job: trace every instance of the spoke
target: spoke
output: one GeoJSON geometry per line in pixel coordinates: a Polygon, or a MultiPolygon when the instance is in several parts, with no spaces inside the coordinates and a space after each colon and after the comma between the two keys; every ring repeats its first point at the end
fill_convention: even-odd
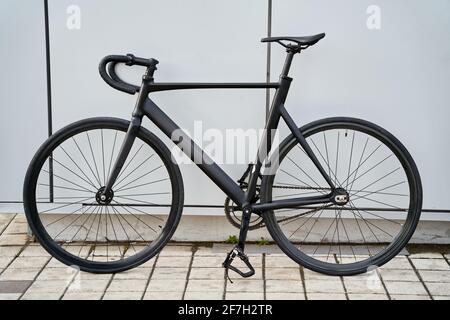
{"type": "MultiPolygon", "coordinates": [[[[400,210],[405,210],[399,207],[388,204],[381,201],[375,200],[371,198],[369,198],[365,196],[360,196],[357,198],[353,199],[353,201],[357,200],[362,198],[369,201],[384,205],[390,208],[392,208],[400,210]]],[[[405,211],[407,211],[406,209],[405,211]]]]}
{"type": "Polygon", "coordinates": [[[104,144],[103,129],[101,129],[101,137],[102,153],[102,161],[103,173],[103,177],[104,185],[106,185],[106,180],[105,163],[105,159],[104,148],[104,144]]]}
{"type": "MultiPolygon", "coordinates": [[[[137,230],[129,223],[127,219],[125,219],[123,215],[116,209],[113,207],[112,207],[114,211],[116,211],[117,214],[131,227],[134,231],[144,242],[149,242],[145,240],[139,232],[137,232],[137,230]]],[[[122,208],[124,208],[123,206],[122,208]]]]}
{"type": "Polygon", "coordinates": [[[384,217],[373,213],[369,211],[359,208],[357,209],[360,211],[365,212],[369,214],[382,219],[398,225],[403,226],[403,224],[398,222],[384,217]]]}
{"type": "MultiPolygon", "coordinates": [[[[361,192],[363,192],[370,193],[365,196],[372,194],[378,194],[393,195],[404,196],[408,196],[410,195],[402,194],[390,193],[386,193],[380,192],[397,186],[406,182],[407,181],[402,181],[397,183],[396,183],[386,187],[384,187],[378,190],[374,191],[365,191],[364,189],[362,190],[354,190],[358,192],[356,192],[350,195],[353,196],[354,196],[360,193],[361,192]]],[[[352,189],[351,191],[353,191],[352,189]]]]}
{"type": "MultiPolygon", "coordinates": [[[[300,182],[301,183],[302,183],[309,187],[313,188],[312,186],[298,178],[284,170],[285,169],[280,169],[280,171],[288,175],[294,179],[300,182]]],[[[318,191],[321,192],[323,194],[324,194],[326,193],[322,191],[318,191]]]]}
{"type": "Polygon", "coordinates": [[[342,210],[340,208],[338,213],[337,220],[337,227],[336,225],[337,230],[338,244],[339,254],[340,260],[342,259],[342,255],[340,243],[339,225],[339,222],[342,210]]]}
{"type": "MultiPolygon", "coordinates": [[[[67,217],[68,217],[75,213],[79,210],[80,210],[78,207],[77,209],[70,213],[65,215],[62,217],[56,220],[51,222],[51,223],[45,225],[46,228],[66,218],[67,217]]],[[[89,206],[92,207],[92,204],[95,204],[93,203],[89,206]]],[[[46,212],[42,212],[39,214],[41,214],[46,212]]]]}
{"type": "Polygon", "coordinates": [[[354,169],[352,173],[350,175],[344,182],[346,182],[350,177],[351,175],[352,177],[354,172],[355,174],[355,179],[352,181],[350,189],[351,187],[352,189],[353,184],[356,179],[357,173],[360,168],[361,167],[362,167],[367,160],[371,158],[382,145],[382,143],[381,143],[364,159],[365,160],[361,162],[356,169],[354,169]]]}
{"type": "Polygon", "coordinates": [[[129,177],[144,164],[155,155],[153,154],[151,155],[142,162],[134,169],[129,173],[121,180],[119,182],[115,183],[116,187],[118,187],[122,181],[123,181],[129,177]]]}
{"type": "Polygon", "coordinates": [[[289,160],[300,170],[315,184],[320,188],[322,187],[306,172],[298,165],[288,156],[287,155],[288,160],[289,160]]]}
{"type": "MultiPolygon", "coordinates": [[[[123,230],[125,235],[128,240],[128,241],[132,247],[131,241],[132,242],[121,221],[119,218],[120,216],[121,218],[121,216],[117,209],[114,208],[114,206],[111,206],[112,210],[115,212],[115,216],[120,225],[121,225],[122,229],[123,230]]],[[[125,221],[128,223],[126,220],[125,221]]],[[[136,253],[136,250],[135,251],[136,253]]]]}
{"type": "MultiPolygon", "coordinates": [[[[58,175],[57,174],[53,173],[53,177],[54,176],[73,185],[74,185],[86,191],[95,193],[95,191],[88,189],[78,184],[73,182],[58,175]]],[[[49,175],[50,173],[50,172],[44,169],[43,170],[43,171],[48,173],[49,175]]]]}
{"type": "MultiPolygon", "coordinates": [[[[362,151],[361,154],[359,161],[354,173],[355,173],[355,178],[357,175],[358,170],[361,165],[362,161],[364,155],[368,144],[369,138],[368,136],[367,138],[362,151]]],[[[346,180],[347,180],[347,185],[350,180],[350,178],[353,174],[353,172],[349,174],[346,180]]],[[[349,189],[352,189],[353,185],[353,183],[351,183],[349,189]]]]}
{"type": "Polygon", "coordinates": [[[360,178],[378,166],[386,160],[392,157],[394,155],[392,154],[391,154],[379,162],[375,165],[371,167],[371,168],[367,170],[359,176],[353,180],[353,182],[357,181],[360,178]]]}
{"type": "Polygon", "coordinates": [[[89,168],[96,181],[98,182],[99,186],[101,186],[101,183],[95,174],[92,168],[84,154],[76,141],[74,137],[72,137],[72,139],[77,147],[77,148],[85,161],[89,168]]]}
{"type": "Polygon", "coordinates": [[[128,205],[123,204],[122,206],[127,206],[134,209],[135,210],[141,213],[148,215],[148,216],[156,219],[162,222],[164,222],[164,219],[161,218],[153,215],[149,213],[142,210],[141,210],[134,205],[130,204],[126,204],[128,205]]]}
{"type": "MultiPolygon", "coordinates": [[[[85,224],[91,217],[95,211],[97,209],[93,209],[87,216],[86,220],[82,223],[75,234],[74,234],[69,242],[73,242],[76,236],[83,228],[85,224]]],[[[86,208],[82,215],[83,215],[93,206],[89,206],[91,207],[86,208]]]]}
{"type": "MultiPolygon", "coordinates": [[[[122,206],[122,208],[123,208],[130,214],[145,225],[153,231],[153,232],[157,234],[158,232],[150,226],[144,221],[137,216],[129,210],[128,210],[126,206],[122,206]]],[[[121,204],[119,202],[115,201],[117,204],[121,204]]]]}
{"type": "Polygon", "coordinates": [[[322,153],[317,146],[313,138],[311,137],[309,137],[314,146],[319,153],[319,154],[324,162],[326,163],[330,173],[334,176],[332,178],[330,175],[331,180],[334,177],[335,179],[335,181],[337,181],[339,185],[342,185],[339,181],[337,177],[331,168],[329,162],[326,161],[322,153]]]}
{"type": "Polygon", "coordinates": [[[60,147],[67,156],[75,165],[86,178],[90,183],[90,184],[96,188],[95,184],[88,176],[80,167],[73,159],[64,148],[65,147],[60,146],[60,147]]]}
{"type": "Polygon", "coordinates": [[[53,208],[40,212],[40,214],[46,213],[51,211],[70,206],[71,205],[79,204],[82,205],[84,201],[85,201],[94,197],[88,197],[83,199],[82,200],[67,204],[65,204],[61,206],[54,208],[53,208]]]}
{"type": "Polygon", "coordinates": [[[305,237],[302,241],[302,243],[304,243],[309,235],[312,231],[317,222],[324,211],[324,209],[322,209],[317,217],[316,217],[314,222],[312,226],[305,237]]]}
{"type": "Polygon", "coordinates": [[[359,220],[356,216],[354,212],[352,210],[351,212],[354,217],[357,224],[359,230],[361,234],[362,238],[367,250],[368,250],[369,254],[369,256],[373,256],[372,255],[371,253],[365,237],[358,220],[359,220]]]}
{"type": "Polygon", "coordinates": [[[107,218],[109,217],[112,229],[116,239],[117,246],[119,250],[119,252],[122,258],[123,254],[119,243],[121,243],[120,242],[117,235],[112,219],[108,209],[108,206],[106,206],[107,218]]]}
{"type": "MultiPolygon", "coordinates": [[[[332,219],[332,221],[328,228],[327,228],[326,232],[320,241],[318,245],[313,253],[313,255],[316,254],[317,250],[318,250],[321,243],[323,243],[324,240],[329,231],[334,223],[335,219],[332,219]]],[[[328,261],[328,256],[327,259],[328,261]]]]}
{"type": "Polygon", "coordinates": [[[336,150],[336,154],[335,171],[335,175],[336,179],[335,184],[337,184],[338,168],[339,151],[340,134],[339,130],[338,132],[337,145],[336,150]]]}
{"type": "MultiPolygon", "coordinates": [[[[85,196],[70,196],[66,197],[55,197],[52,199],[83,199],[87,197],[85,196]]],[[[36,199],[40,200],[47,199],[50,197],[46,196],[48,197],[39,197],[36,199]]],[[[50,203],[56,204],[63,203],[61,202],[52,202],[50,203]]]]}
{"type": "MultiPolygon", "coordinates": [[[[285,224],[285,225],[292,222],[301,217],[308,214],[324,209],[333,205],[334,204],[329,204],[321,207],[316,208],[294,216],[278,220],[278,223],[289,221],[289,222],[285,224]]],[[[295,209],[290,209],[278,211],[281,212],[285,212],[299,210],[299,208],[293,208],[295,209]]]]}
{"type": "Polygon", "coordinates": [[[152,205],[158,205],[158,204],[146,201],[133,199],[131,198],[120,196],[116,196],[114,197],[123,199],[127,200],[134,201],[141,203],[152,205]]]}
{"type": "Polygon", "coordinates": [[[95,250],[97,246],[98,238],[98,236],[100,228],[101,221],[103,210],[103,206],[100,206],[100,212],[99,219],[97,227],[96,236],[95,240],[94,251],[92,255],[93,256],[93,260],[94,260],[95,254],[95,250]]]}
{"type": "Polygon", "coordinates": [[[351,166],[352,162],[353,151],[354,145],[354,141],[356,132],[354,131],[353,131],[351,147],[349,163],[348,167],[347,180],[345,189],[347,189],[349,183],[348,179],[350,175],[351,166]]]}
{"type": "MultiPolygon", "coordinates": [[[[88,190],[88,191],[80,189],[72,188],[68,187],[60,186],[53,185],[54,188],[58,188],[63,189],[76,191],[83,192],[87,192],[91,193],[93,192],[88,190]]],[[[40,183],[37,185],[47,186],[49,187],[50,185],[48,184],[40,183]]]]}
{"type": "Polygon", "coordinates": [[[53,157],[53,161],[60,165],[67,170],[72,173],[79,178],[91,186],[95,188],[97,188],[92,182],[87,180],[82,177],[66,166],[54,158],[53,157]]]}
{"type": "Polygon", "coordinates": [[[122,186],[117,188],[116,192],[121,191],[123,191],[125,187],[126,187],[133,183],[154,172],[164,166],[162,165],[160,165],[160,166],[156,168],[151,170],[139,177],[133,180],[122,186]]]}
{"type": "MultiPolygon", "coordinates": [[[[367,226],[367,223],[373,226],[383,232],[387,234],[391,237],[394,238],[391,234],[377,226],[364,218],[361,213],[360,213],[358,208],[354,205],[352,201],[350,201],[351,205],[350,206],[357,211],[357,215],[366,223],[367,226]]],[[[369,230],[370,229],[377,240],[379,242],[381,242],[377,236],[373,233],[372,229],[368,226],[369,230]]]]}
{"type": "Polygon", "coordinates": [[[335,217],[334,222],[336,225],[336,226],[333,233],[331,241],[328,252],[327,257],[327,261],[328,261],[331,251],[332,247],[334,243],[334,238],[336,234],[336,230],[338,229],[338,225],[337,222],[338,224],[337,216],[337,212],[335,209],[335,217]]]}
{"type": "MultiPolygon", "coordinates": [[[[331,169],[329,163],[329,156],[327,143],[325,130],[323,133],[324,142],[326,157],[326,163],[328,168],[329,174],[330,178],[331,176],[331,169]]],[[[322,157],[323,159],[323,156],[322,157]]]]}
{"type": "Polygon", "coordinates": [[[312,192],[304,192],[300,193],[288,194],[273,196],[272,199],[277,199],[285,197],[298,196],[302,196],[311,194],[315,194],[318,192],[314,191],[310,191],[312,192]]]}
{"type": "Polygon", "coordinates": [[[123,196],[121,197],[125,196],[132,197],[142,196],[155,195],[170,194],[170,192],[154,192],[156,193],[152,193],[136,194],[116,194],[116,196],[123,196]]]}
{"type": "MultiPolygon", "coordinates": [[[[316,212],[318,212],[318,210],[316,211],[310,216],[307,218],[305,222],[304,222],[293,232],[291,234],[288,238],[290,239],[298,230],[302,227],[314,216],[316,212]]],[[[322,211],[320,212],[323,212],[323,208],[322,211]]]]}
{"type": "MultiPolygon", "coordinates": [[[[99,212],[100,208],[101,207],[96,207],[97,211],[93,210],[92,214],[94,214],[92,223],[91,224],[88,231],[87,230],[86,236],[83,242],[83,244],[80,248],[78,255],[79,257],[81,253],[83,248],[85,247],[86,243],[86,241],[90,233],[96,219],[96,216],[94,216],[99,212]],[[95,214],[94,213],[95,211],[95,214]]],[[[94,249],[95,251],[95,248],[94,249]]]]}
{"type": "Polygon", "coordinates": [[[357,259],[355,253],[353,249],[353,245],[352,247],[351,243],[348,232],[347,232],[344,221],[346,220],[344,218],[343,220],[341,216],[341,223],[343,227],[344,232],[346,236],[355,261],[357,261],[357,259]]]}
{"type": "MultiPolygon", "coordinates": [[[[85,132],[87,137],[91,153],[94,163],[94,164],[96,171],[98,180],[100,183],[101,184],[100,180],[100,175],[98,169],[98,168],[93,151],[93,150],[90,138],[88,131],[85,132]]],[[[95,246],[94,249],[95,251],[95,246]]]]}
{"type": "Polygon", "coordinates": [[[117,180],[119,179],[126,170],[131,163],[135,158],[140,151],[144,145],[143,142],[141,145],[129,161],[123,168],[116,179],[117,180]]]}
{"type": "Polygon", "coordinates": [[[115,131],[115,135],[113,143],[113,147],[112,148],[110,160],[108,168],[108,172],[107,176],[109,177],[110,175],[110,171],[112,163],[114,153],[116,142],[118,131],[115,131]]]}
{"type": "MultiPolygon", "coordinates": [[[[380,181],[384,179],[394,173],[400,169],[400,167],[399,167],[395,169],[378,179],[366,186],[362,189],[359,192],[363,191],[380,181]]],[[[378,190],[381,191],[383,190],[378,190]]]]}
{"type": "Polygon", "coordinates": [[[134,186],[131,187],[118,189],[116,192],[128,190],[133,189],[144,186],[160,182],[169,180],[169,178],[163,178],[165,179],[161,179],[153,181],[146,183],[141,184],[134,186]]]}

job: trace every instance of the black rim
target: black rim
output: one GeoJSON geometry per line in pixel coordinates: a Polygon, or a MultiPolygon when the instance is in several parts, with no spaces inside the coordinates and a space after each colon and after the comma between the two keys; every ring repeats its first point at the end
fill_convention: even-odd
{"type": "Polygon", "coordinates": [[[101,199],[100,194],[109,171],[120,146],[120,138],[124,136],[127,127],[126,121],[112,122],[100,122],[94,119],[80,124],[74,124],[56,134],[43,148],[32,162],[31,179],[28,205],[31,209],[32,226],[33,230],[46,248],[59,253],[59,259],[68,264],[83,264],[98,268],[114,268],[132,264],[149,258],[167,241],[178,221],[180,196],[178,178],[172,167],[170,156],[144,134],[139,135],[115,185],[112,193],[101,199]],[[52,175],[49,169],[49,158],[53,162],[52,175]],[[52,226],[59,226],[58,231],[52,230],[52,226]]]}
{"type": "MultiPolygon", "coordinates": [[[[315,206],[299,209],[283,209],[272,211],[266,214],[266,219],[272,220],[274,237],[285,243],[285,252],[296,260],[324,272],[332,270],[349,271],[365,268],[385,262],[386,258],[398,253],[412,235],[420,213],[420,181],[416,180],[414,163],[399,142],[384,130],[373,125],[369,126],[361,121],[345,122],[317,123],[305,129],[303,133],[337,186],[349,190],[350,200],[347,204],[340,206],[334,204],[315,206]],[[402,199],[403,205],[394,205],[390,202],[380,200],[380,197],[402,199]],[[342,150],[345,143],[349,144],[347,162],[339,164],[345,159],[342,150]],[[403,179],[381,186],[394,176],[398,178],[399,172],[403,172],[403,179]],[[288,232],[285,224],[293,224],[297,220],[297,226],[288,232]],[[322,233],[318,231],[321,218],[329,222],[321,226],[322,233]],[[383,156],[381,152],[383,148],[392,154],[383,156]],[[292,212],[290,217],[282,217],[283,212],[292,212]],[[350,226],[349,221],[353,218],[357,222],[350,226]],[[356,146],[357,140],[362,142],[361,148],[356,146]],[[302,237],[293,238],[296,233],[301,233],[302,237]],[[395,157],[397,162],[394,167],[391,162],[395,157]],[[355,245],[356,239],[359,233],[359,244],[355,245]],[[397,191],[401,186],[408,191],[397,191]],[[330,134],[332,130],[335,134],[334,140],[330,134]],[[365,178],[372,178],[364,185],[365,178]],[[373,171],[378,171],[378,176],[373,175],[373,171]]],[[[303,153],[294,138],[287,142],[281,147],[280,162],[276,175],[265,179],[265,198],[287,198],[286,195],[295,196],[325,193],[329,191],[324,183],[308,169],[308,164],[304,161],[297,162],[294,155],[303,153]],[[286,169],[286,162],[296,169],[295,175],[286,169]]]]}

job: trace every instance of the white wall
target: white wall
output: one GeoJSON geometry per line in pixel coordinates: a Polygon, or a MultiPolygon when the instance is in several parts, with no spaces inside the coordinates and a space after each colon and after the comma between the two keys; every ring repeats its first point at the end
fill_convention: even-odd
{"type": "MultiPolygon", "coordinates": [[[[450,209],[450,171],[447,166],[450,155],[450,128],[448,124],[450,117],[450,1],[438,0],[430,2],[418,0],[377,1],[347,0],[341,1],[315,0],[302,1],[284,0],[274,1],[272,35],[309,34],[326,32],[327,36],[316,45],[295,58],[291,74],[294,79],[286,106],[298,123],[305,123],[324,117],[344,115],[362,118],[377,123],[395,135],[405,145],[415,160],[421,175],[424,193],[423,209],[450,209]],[[381,10],[381,30],[369,30],[366,25],[367,16],[366,9],[373,4],[378,5],[381,10]]],[[[274,47],[272,58],[272,80],[276,80],[284,55],[282,49],[274,47]]]]}
{"type": "MultiPolygon", "coordinates": [[[[346,115],[368,119],[385,127],[403,142],[416,160],[423,180],[425,208],[450,210],[450,170],[445,168],[450,157],[449,142],[450,130],[448,126],[450,93],[447,88],[450,81],[450,1],[436,0],[430,3],[419,0],[376,1],[348,0],[338,2],[329,0],[273,0],[273,35],[304,35],[326,32],[328,37],[295,59],[291,75],[295,79],[286,105],[299,125],[323,117],[346,115]],[[368,30],[366,8],[373,3],[381,7],[381,30],[368,30]]],[[[135,98],[110,89],[98,76],[97,65],[102,56],[113,53],[124,54],[130,52],[147,57],[160,59],[157,81],[265,81],[265,47],[258,40],[265,36],[267,27],[267,1],[261,1],[151,1],[135,0],[124,3],[108,1],[50,0],[51,49],[54,129],[85,117],[104,115],[128,118],[135,98]],[[81,30],[66,29],[67,7],[73,3],[81,8],[81,30]]],[[[0,57],[9,61],[1,81],[1,146],[8,156],[0,158],[2,181],[0,192],[0,200],[20,200],[22,180],[26,164],[46,132],[45,65],[42,2],[29,0],[28,6],[36,6],[36,10],[23,10],[23,3],[9,0],[1,3],[1,44],[7,41],[9,50],[0,50],[0,57]],[[8,130],[18,109],[33,113],[22,120],[22,135],[12,136],[8,130]],[[16,94],[19,80],[28,83],[28,94],[16,94]],[[29,60],[21,68],[16,61],[24,54],[29,60]]],[[[194,120],[203,120],[205,127],[242,128],[263,126],[265,100],[263,91],[189,91],[174,93],[159,93],[155,99],[183,128],[192,129],[194,120]],[[245,117],[255,112],[260,116],[249,121],[245,117]]],[[[225,196],[193,166],[183,165],[187,204],[221,204],[225,196]]],[[[275,44],[272,48],[272,80],[276,80],[284,57],[284,51],[275,44]]],[[[237,178],[244,167],[225,166],[225,170],[237,178]]],[[[127,74],[127,79],[139,79],[140,70],[127,74]]]]}
{"type": "MultiPolygon", "coordinates": [[[[12,0],[1,0],[0,5],[0,61],[1,65],[0,86],[0,201],[22,201],[22,186],[26,168],[37,148],[47,138],[47,107],[45,53],[44,8],[43,1],[27,0],[18,1],[12,0]]],[[[0,211],[8,211],[9,205],[5,204],[0,205],[0,211]]]]}

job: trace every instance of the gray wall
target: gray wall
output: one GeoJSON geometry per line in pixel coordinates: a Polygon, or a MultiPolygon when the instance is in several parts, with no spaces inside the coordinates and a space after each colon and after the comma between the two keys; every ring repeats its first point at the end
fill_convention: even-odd
{"type": "MultiPolygon", "coordinates": [[[[345,115],[364,118],[384,126],[403,142],[416,160],[423,178],[425,208],[450,210],[450,171],[445,168],[450,157],[449,144],[450,130],[448,126],[450,93],[447,86],[450,81],[450,2],[445,0],[424,1],[418,0],[377,1],[273,0],[272,35],[299,35],[326,32],[328,36],[317,45],[296,57],[292,71],[294,79],[286,106],[299,124],[323,117],[345,115]],[[366,25],[368,5],[377,4],[381,10],[381,30],[369,30],[366,25]]],[[[135,98],[115,91],[105,85],[97,73],[98,60],[106,54],[132,52],[137,55],[154,57],[160,60],[157,81],[265,81],[266,47],[258,42],[267,32],[267,1],[209,1],[203,0],[133,1],[140,9],[110,1],[50,0],[51,49],[54,125],[55,129],[81,118],[99,115],[128,117],[135,98]],[[77,4],[81,10],[81,30],[70,30],[66,28],[67,6],[77,4]]],[[[9,0],[0,3],[1,27],[2,61],[10,61],[1,77],[1,146],[6,155],[0,158],[0,171],[3,178],[0,188],[0,201],[20,200],[22,179],[27,162],[46,133],[45,64],[42,1],[28,1],[26,10],[23,3],[9,0]],[[14,136],[9,133],[13,112],[29,112],[14,136]],[[20,80],[28,86],[27,94],[17,94],[15,86],[20,80]],[[18,65],[18,58],[26,56],[26,64],[18,65]]],[[[228,128],[263,127],[265,106],[264,91],[232,91],[187,92],[161,93],[155,99],[183,128],[192,129],[194,120],[203,120],[205,127],[228,128]],[[243,117],[256,111],[258,118],[248,121],[243,117]]],[[[182,165],[188,204],[222,204],[224,195],[192,165],[182,165]]],[[[271,79],[276,80],[285,52],[278,46],[272,46],[271,79]]],[[[224,166],[225,170],[237,178],[244,166],[224,166]]],[[[127,79],[139,79],[140,71],[127,72],[127,79]]],[[[433,218],[448,219],[449,215],[441,214],[433,218]]],[[[189,210],[201,214],[202,210],[189,210]]]]}
{"type": "MultiPolygon", "coordinates": [[[[26,0],[19,1],[11,0],[1,0],[0,5],[0,60],[2,65],[0,79],[0,197],[0,201],[21,201],[23,180],[27,166],[40,143],[47,138],[47,108],[46,85],[45,48],[44,19],[44,1],[26,0]]],[[[7,204],[1,204],[0,211],[7,211],[14,206],[7,204]]]]}

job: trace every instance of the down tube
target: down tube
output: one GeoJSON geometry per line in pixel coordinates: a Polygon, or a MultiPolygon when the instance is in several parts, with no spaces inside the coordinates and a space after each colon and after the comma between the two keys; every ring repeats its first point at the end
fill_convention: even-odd
{"type": "Polygon", "coordinates": [[[184,131],[180,129],[178,125],[169,118],[154,102],[147,97],[143,106],[143,113],[190,158],[210,179],[238,205],[242,206],[245,200],[245,194],[235,182],[188,136],[184,131]]]}

